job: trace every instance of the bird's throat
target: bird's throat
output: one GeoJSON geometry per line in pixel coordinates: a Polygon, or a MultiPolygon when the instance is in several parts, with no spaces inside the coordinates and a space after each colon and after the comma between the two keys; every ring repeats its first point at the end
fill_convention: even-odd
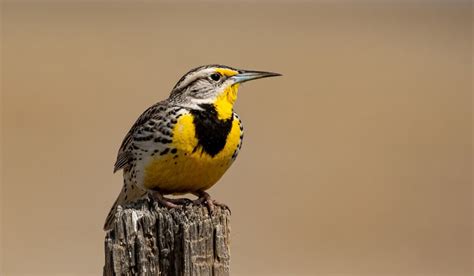
{"type": "Polygon", "coordinates": [[[221,120],[226,120],[232,117],[233,115],[233,106],[237,98],[239,84],[235,84],[230,86],[224,90],[217,96],[215,101],[213,104],[214,107],[217,112],[218,119],[221,120]]]}

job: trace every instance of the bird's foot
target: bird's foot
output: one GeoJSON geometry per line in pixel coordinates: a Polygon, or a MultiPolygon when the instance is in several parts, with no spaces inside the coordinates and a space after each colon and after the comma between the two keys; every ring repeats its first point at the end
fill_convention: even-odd
{"type": "Polygon", "coordinates": [[[165,198],[169,201],[177,205],[187,205],[192,203],[194,202],[190,199],[186,198],[165,198]]]}
{"type": "Polygon", "coordinates": [[[163,196],[160,192],[154,191],[152,192],[151,193],[152,197],[160,204],[168,208],[179,208],[180,206],[175,203],[173,199],[169,199],[163,196]]]}
{"type": "Polygon", "coordinates": [[[229,207],[225,204],[219,202],[211,198],[211,197],[207,192],[203,191],[199,191],[193,194],[199,197],[195,200],[192,202],[197,205],[199,205],[203,203],[205,203],[210,214],[212,215],[214,211],[214,207],[217,206],[223,207],[224,208],[231,212],[229,207]]]}

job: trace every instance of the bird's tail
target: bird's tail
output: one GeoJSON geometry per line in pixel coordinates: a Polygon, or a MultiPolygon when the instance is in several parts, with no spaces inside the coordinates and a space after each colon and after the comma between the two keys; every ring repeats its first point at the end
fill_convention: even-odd
{"type": "Polygon", "coordinates": [[[147,193],[146,191],[138,187],[133,184],[124,183],[123,187],[121,191],[109,212],[105,221],[104,228],[106,231],[112,228],[112,225],[115,218],[115,214],[118,206],[124,205],[125,204],[139,199],[145,196],[147,193]]]}

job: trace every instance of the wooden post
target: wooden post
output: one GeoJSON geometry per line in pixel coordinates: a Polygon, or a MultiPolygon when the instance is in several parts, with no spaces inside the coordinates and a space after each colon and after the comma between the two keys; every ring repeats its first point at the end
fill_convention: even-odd
{"type": "Polygon", "coordinates": [[[207,208],[203,205],[196,205],[190,204],[178,209],[170,209],[159,207],[156,202],[146,199],[118,208],[113,228],[105,234],[105,258],[104,275],[221,275],[229,275],[230,254],[229,250],[230,234],[230,213],[227,209],[215,206],[213,215],[209,216],[207,208]]]}

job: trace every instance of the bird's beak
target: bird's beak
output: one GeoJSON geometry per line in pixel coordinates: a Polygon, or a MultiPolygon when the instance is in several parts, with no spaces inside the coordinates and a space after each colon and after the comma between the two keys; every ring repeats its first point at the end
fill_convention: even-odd
{"type": "Polygon", "coordinates": [[[243,70],[239,70],[238,74],[231,77],[234,81],[234,84],[241,83],[248,81],[257,79],[270,77],[281,76],[281,74],[277,73],[270,72],[256,71],[243,70]]]}

